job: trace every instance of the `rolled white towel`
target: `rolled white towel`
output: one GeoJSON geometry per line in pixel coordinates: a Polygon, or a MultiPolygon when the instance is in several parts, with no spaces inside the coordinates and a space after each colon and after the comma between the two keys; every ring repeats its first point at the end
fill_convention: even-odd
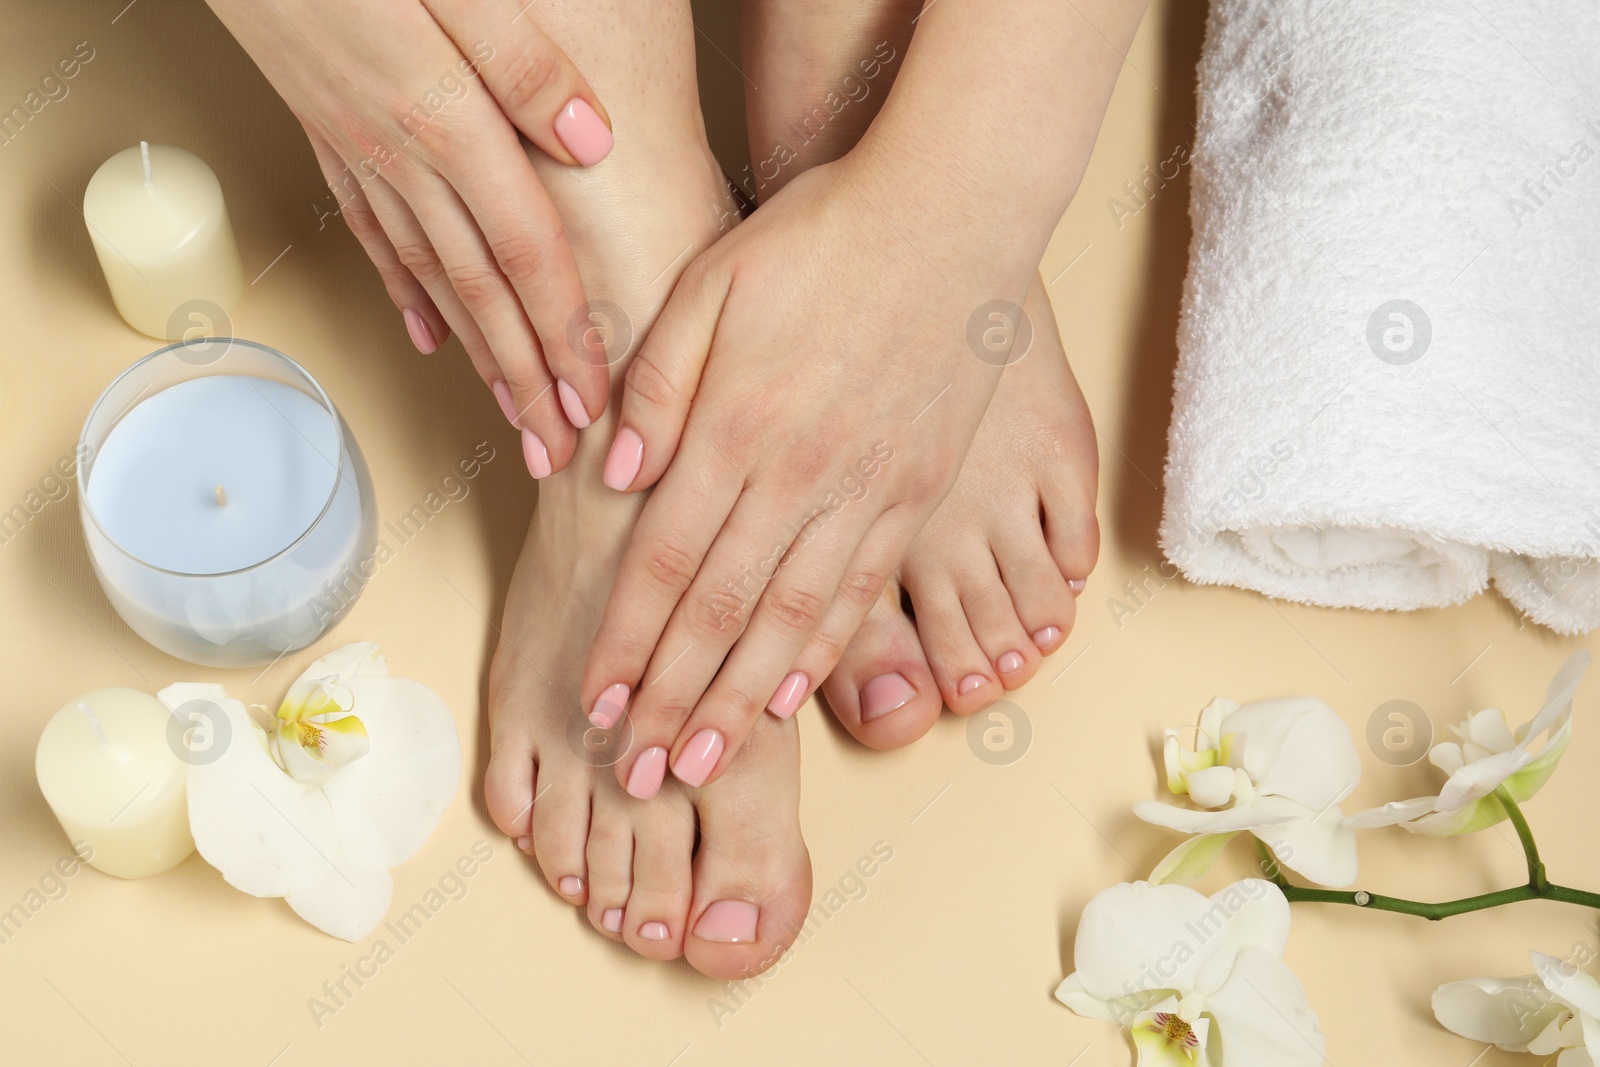
{"type": "Polygon", "coordinates": [[[1526,616],[1566,634],[1600,627],[1600,12],[1594,3],[1518,0],[1213,0],[1198,79],[1200,109],[1191,177],[1194,234],[1183,304],[1161,539],[1166,554],[1193,582],[1234,584],[1291,600],[1337,606],[1403,610],[1457,603],[1482,591],[1490,580],[1526,616]]]}

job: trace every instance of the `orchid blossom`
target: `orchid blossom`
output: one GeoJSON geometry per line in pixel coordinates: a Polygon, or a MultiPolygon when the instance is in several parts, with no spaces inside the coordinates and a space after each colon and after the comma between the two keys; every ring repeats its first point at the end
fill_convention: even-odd
{"type": "Polygon", "coordinates": [[[1575,963],[1533,951],[1534,974],[1507,979],[1481,978],[1449,983],[1437,989],[1431,1001],[1437,1020],[1446,1028],[1463,1037],[1511,1051],[1555,1058],[1556,1067],[1596,1067],[1600,1062],[1600,981],[1578,969],[1575,963]]]}

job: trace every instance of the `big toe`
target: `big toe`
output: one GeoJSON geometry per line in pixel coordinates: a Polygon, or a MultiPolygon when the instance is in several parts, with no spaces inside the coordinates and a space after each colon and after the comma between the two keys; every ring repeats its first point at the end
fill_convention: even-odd
{"type": "Polygon", "coordinates": [[[902,608],[898,583],[890,582],[858,630],[820,691],[835,717],[850,734],[870,748],[882,750],[903,747],[925,735],[939,717],[942,705],[941,695],[919,641],[915,625],[902,608]]]}

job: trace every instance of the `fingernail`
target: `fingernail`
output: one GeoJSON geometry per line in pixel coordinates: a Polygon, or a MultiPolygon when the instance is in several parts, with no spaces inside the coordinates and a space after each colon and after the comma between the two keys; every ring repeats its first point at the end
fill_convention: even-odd
{"type": "Polygon", "coordinates": [[[621,717],[627,705],[631,692],[629,685],[621,683],[614,683],[602,691],[588,717],[591,724],[601,729],[610,729],[621,717]]]}
{"type": "Polygon", "coordinates": [[[541,479],[550,475],[552,470],[547,451],[541,439],[532,430],[522,429],[523,453],[528,470],[534,478],[541,479]]]}
{"type": "Polygon", "coordinates": [[[588,427],[592,421],[575,389],[563,380],[557,380],[557,390],[560,403],[569,420],[576,428],[581,429],[588,427]]]}
{"type": "Polygon", "coordinates": [[[641,752],[636,759],[629,775],[626,790],[630,795],[638,799],[647,800],[653,798],[660,790],[666,772],[667,750],[659,746],[653,746],[641,752]]]}
{"type": "Polygon", "coordinates": [[[611,908],[604,911],[602,915],[602,929],[612,933],[619,933],[622,927],[623,919],[623,910],[619,908],[611,908]]]}
{"type": "Polygon", "coordinates": [[[491,387],[495,397],[507,421],[514,427],[518,427],[518,414],[510,388],[504,380],[496,380],[491,387]]]}
{"type": "Polygon", "coordinates": [[[568,897],[579,897],[583,891],[583,880],[576,876],[567,875],[561,878],[558,883],[558,888],[561,894],[568,897]]]}
{"type": "Polygon", "coordinates": [[[1034,632],[1031,636],[1035,644],[1042,649],[1052,646],[1061,639],[1061,631],[1058,627],[1051,625],[1034,632]]]}
{"type": "Polygon", "coordinates": [[[516,839],[515,844],[518,850],[526,853],[529,849],[532,843],[532,836],[524,836],[516,839]]]}
{"type": "Polygon", "coordinates": [[[582,166],[591,166],[606,158],[614,144],[613,134],[590,104],[580,97],[573,97],[562,110],[554,122],[554,129],[561,142],[582,166]]]}
{"type": "Polygon", "coordinates": [[[861,690],[862,711],[861,716],[863,722],[870,721],[906,705],[917,695],[916,689],[897,671],[872,678],[861,690]]]}
{"type": "Polygon", "coordinates": [[[1023,655],[1016,651],[1008,651],[999,658],[996,665],[998,670],[1002,673],[1013,673],[1019,670],[1025,665],[1026,661],[1023,655]]]}
{"type": "Polygon", "coordinates": [[[673,766],[673,772],[680,780],[693,787],[698,787],[704,784],[725,748],[725,741],[721,733],[713,729],[702,729],[692,736],[673,766]]]}
{"type": "Polygon", "coordinates": [[[639,937],[644,940],[657,941],[665,941],[670,939],[670,932],[666,924],[658,921],[644,923],[639,930],[639,937]]]}
{"type": "Polygon", "coordinates": [[[787,719],[796,711],[804,699],[809,688],[809,677],[803,672],[796,671],[790,673],[782,682],[767,706],[768,710],[780,719],[787,719]]]}
{"type": "Polygon", "coordinates": [[[755,941],[759,911],[756,905],[743,900],[718,900],[709,905],[694,928],[694,934],[703,940],[730,943],[747,943],[755,941]]]}
{"type": "Polygon", "coordinates": [[[403,316],[408,333],[415,347],[423,354],[431,354],[437,349],[438,345],[429,326],[421,314],[413,309],[408,308],[403,310],[403,316]]]}
{"type": "Polygon", "coordinates": [[[958,685],[958,695],[965,695],[983,686],[989,680],[983,675],[974,673],[962,678],[958,685]]]}
{"type": "Polygon", "coordinates": [[[1067,584],[1074,596],[1080,594],[1085,587],[1086,583],[1086,579],[1080,578],[1075,579],[1070,579],[1067,584]]]}
{"type": "Polygon", "coordinates": [[[626,491],[641,470],[644,443],[640,435],[632,428],[624,427],[617,435],[608,453],[603,472],[603,481],[606,486],[617,491],[626,491]]]}

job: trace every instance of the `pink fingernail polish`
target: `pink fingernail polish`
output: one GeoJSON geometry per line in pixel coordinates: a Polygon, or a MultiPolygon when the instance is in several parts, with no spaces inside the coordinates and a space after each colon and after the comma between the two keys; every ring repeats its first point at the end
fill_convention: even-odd
{"type": "Polygon", "coordinates": [[[644,940],[657,941],[665,941],[670,939],[670,931],[666,924],[658,921],[644,923],[639,930],[639,937],[644,940]]]}
{"type": "Polygon", "coordinates": [[[673,772],[680,780],[693,787],[698,787],[704,784],[725,749],[725,740],[722,734],[714,729],[702,729],[692,736],[673,766],[673,772]]]}
{"type": "Polygon", "coordinates": [[[568,897],[577,897],[581,895],[584,887],[583,880],[576,876],[567,875],[558,880],[558,888],[561,894],[568,897]]]}
{"type": "Polygon", "coordinates": [[[613,148],[614,140],[612,132],[591,105],[580,97],[573,97],[554,120],[554,129],[561,142],[582,166],[592,166],[605,158],[613,148]]]}
{"type": "Polygon", "coordinates": [[[413,309],[408,308],[403,311],[403,316],[408,333],[415,347],[424,355],[431,354],[437,350],[438,344],[429,326],[421,314],[413,309]]]}
{"type": "Polygon", "coordinates": [[[790,673],[782,682],[767,706],[767,710],[780,719],[786,719],[793,715],[805,698],[809,688],[809,678],[805,673],[798,671],[790,673]]]}
{"type": "Polygon", "coordinates": [[[1025,666],[1026,661],[1023,655],[1016,651],[1008,651],[999,658],[996,665],[998,670],[1002,673],[1013,673],[1025,666]]]}
{"type": "Polygon", "coordinates": [[[983,686],[989,680],[983,675],[974,673],[962,678],[958,685],[958,695],[965,695],[983,686]]]}
{"type": "Polygon", "coordinates": [[[1051,625],[1034,632],[1031,636],[1035,644],[1042,649],[1050,647],[1057,643],[1061,637],[1061,631],[1058,627],[1051,625]]]}
{"type": "Polygon", "coordinates": [[[641,470],[644,444],[641,436],[633,428],[624,427],[617,435],[608,453],[603,472],[603,484],[616,491],[626,491],[641,470]]]}
{"type": "Polygon", "coordinates": [[[694,928],[694,934],[703,940],[730,943],[750,943],[756,939],[759,910],[755,904],[741,900],[718,900],[708,906],[694,928]]]}
{"type": "Polygon", "coordinates": [[[602,928],[608,932],[618,933],[622,930],[623,916],[623,910],[619,908],[611,908],[604,911],[602,915],[602,928]]]}
{"type": "Polygon", "coordinates": [[[871,721],[906,705],[917,695],[916,689],[898,672],[891,672],[872,679],[861,688],[861,718],[863,722],[871,721]]]}
{"type": "Polygon", "coordinates": [[[495,397],[507,421],[514,427],[518,427],[518,414],[510,388],[504,380],[496,380],[491,387],[495,397]]]}
{"type": "Polygon", "coordinates": [[[565,381],[557,379],[557,390],[560,404],[568,419],[576,428],[581,429],[588,427],[592,421],[585,408],[581,399],[575,389],[565,381]]]}
{"type": "Polygon", "coordinates": [[[1067,584],[1074,596],[1080,594],[1085,587],[1086,583],[1086,579],[1080,578],[1070,579],[1067,584]]]}
{"type": "Polygon", "coordinates": [[[652,746],[639,754],[629,774],[626,790],[633,797],[643,800],[651,799],[659,792],[665,776],[668,752],[664,747],[652,746]]]}
{"type": "Polygon", "coordinates": [[[588,717],[592,725],[601,729],[609,729],[619,721],[626,709],[631,692],[630,687],[623,683],[615,683],[605,688],[598,697],[588,717]]]}
{"type": "Polygon", "coordinates": [[[553,472],[547,451],[541,439],[532,430],[522,429],[522,445],[526,465],[533,478],[540,479],[548,476],[553,472]]]}

